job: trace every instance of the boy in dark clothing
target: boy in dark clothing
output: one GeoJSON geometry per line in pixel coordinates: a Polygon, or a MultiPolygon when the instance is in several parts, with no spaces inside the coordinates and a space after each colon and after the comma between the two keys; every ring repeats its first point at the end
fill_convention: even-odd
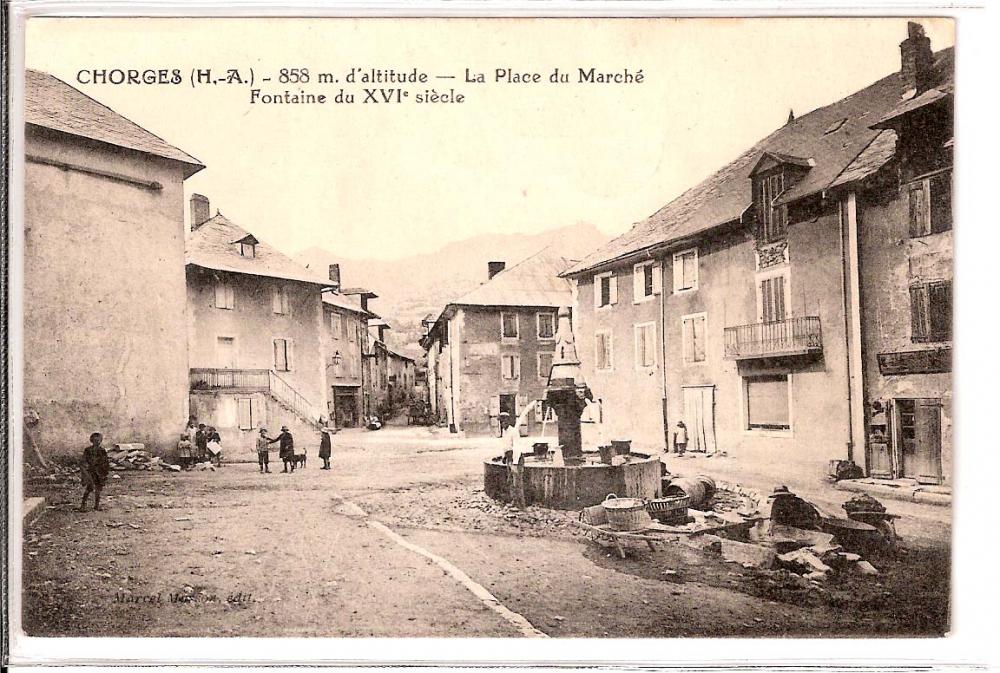
{"type": "Polygon", "coordinates": [[[268,448],[271,441],[267,436],[267,432],[266,428],[260,428],[258,437],[256,443],[256,447],[259,465],[261,473],[269,472],[269,459],[268,448]]]}
{"type": "Polygon", "coordinates": [[[100,511],[99,500],[102,489],[110,470],[108,456],[105,450],[101,445],[103,437],[100,433],[94,432],[90,437],[91,445],[84,449],[81,464],[81,480],[84,486],[84,492],[78,511],[86,511],[86,500],[90,493],[94,491],[94,511],[100,511]]]}
{"type": "Polygon", "coordinates": [[[204,461],[207,454],[208,435],[205,424],[199,423],[197,432],[195,434],[195,447],[196,449],[194,459],[196,462],[200,462],[204,461]]]}
{"type": "Polygon", "coordinates": [[[330,470],[331,444],[331,430],[326,427],[321,428],[321,433],[319,455],[323,462],[321,469],[330,470]]]}
{"type": "Polygon", "coordinates": [[[278,437],[269,440],[270,443],[280,441],[279,448],[279,456],[282,460],[284,464],[283,473],[294,472],[295,467],[294,458],[294,440],[287,426],[282,426],[281,431],[278,437]]]}

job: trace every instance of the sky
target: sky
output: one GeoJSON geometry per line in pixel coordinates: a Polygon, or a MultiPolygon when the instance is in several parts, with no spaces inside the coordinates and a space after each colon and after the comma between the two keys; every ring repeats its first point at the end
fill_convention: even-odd
{"type": "MultiPolygon", "coordinates": [[[[316,245],[348,258],[392,259],[433,251],[448,243],[487,233],[534,233],[587,221],[611,236],[622,233],[784,123],[791,108],[798,115],[833,102],[899,69],[899,42],[906,37],[906,18],[822,19],[107,19],[33,18],[27,22],[26,65],[53,74],[199,159],[207,168],[186,181],[185,192],[206,194],[215,210],[290,254],[316,245]],[[463,104],[362,104],[361,86],[343,80],[351,67],[426,71],[428,84],[379,84],[372,88],[453,89],[465,95],[463,104]],[[194,68],[211,68],[215,76],[231,68],[254,73],[257,88],[272,93],[301,89],[331,97],[342,87],[356,95],[356,104],[297,105],[251,104],[250,85],[191,86],[187,79],[194,68]],[[79,70],[179,68],[186,80],[180,85],[81,84],[79,70]],[[577,68],[644,75],[641,83],[578,83],[577,68]],[[541,75],[541,83],[493,82],[497,68],[541,75]],[[306,67],[311,72],[309,85],[279,84],[280,69],[306,67]],[[570,83],[549,84],[553,68],[570,75],[570,83]],[[465,70],[486,75],[485,84],[466,84],[465,70]],[[317,83],[320,72],[337,77],[338,83],[317,83]]],[[[954,24],[948,19],[921,19],[936,51],[954,43],[954,24]]]]}

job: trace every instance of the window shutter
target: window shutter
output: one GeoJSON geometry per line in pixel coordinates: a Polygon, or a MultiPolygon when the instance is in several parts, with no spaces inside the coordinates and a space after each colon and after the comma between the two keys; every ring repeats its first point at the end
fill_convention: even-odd
{"type": "Polygon", "coordinates": [[[928,231],[926,225],[927,217],[924,184],[923,181],[910,185],[909,192],[909,233],[910,237],[919,237],[925,235],[928,231]]]}
{"type": "Polygon", "coordinates": [[[931,233],[938,233],[952,229],[952,189],[950,173],[943,173],[929,179],[931,233]]]}
{"type": "Polygon", "coordinates": [[[251,398],[238,398],[238,423],[239,429],[244,430],[252,429],[251,398]]]}
{"type": "Polygon", "coordinates": [[[700,362],[705,360],[705,318],[701,317],[694,319],[692,327],[693,339],[694,344],[693,355],[695,362],[700,362]]]}
{"type": "Polygon", "coordinates": [[[645,266],[639,265],[634,267],[633,276],[633,300],[637,301],[645,296],[645,266]]]}
{"type": "Polygon", "coordinates": [[[773,280],[772,290],[774,294],[774,321],[780,321],[785,319],[785,280],[783,276],[776,276],[773,280]]]}
{"type": "Polygon", "coordinates": [[[653,290],[653,294],[661,294],[662,290],[662,267],[660,263],[655,263],[652,268],[653,278],[652,277],[653,290]]]}
{"type": "Polygon", "coordinates": [[[215,306],[219,308],[228,308],[227,295],[227,286],[224,282],[220,281],[215,284],[215,306]]]}
{"type": "Polygon", "coordinates": [[[618,300],[618,293],[617,276],[613,275],[609,278],[610,290],[610,304],[615,305],[618,300]]]}
{"type": "Polygon", "coordinates": [[[279,288],[272,288],[272,307],[273,313],[278,314],[282,314],[281,298],[281,294],[279,288]]]}
{"type": "Polygon", "coordinates": [[[601,307],[602,284],[602,280],[599,276],[595,276],[593,280],[594,308],[597,309],[601,307]]]}
{"type": "Polygon", "coordinates": [[[773,318],[772,287],[772,279],[766,279],[760,282],[761,302],[761,322],[771,322],[775,319],[773,318]]]}
{"type": "Polygon", "coordinates": [[[924,286],[915,286],[910,288],[911,328],[911,339],[917,341],[925,339],[927,335],[926,327],[927,323],[926,294],[924,286]]]}
{"type": "Polygon", "coordinates": [[[931,336],[938,340],[946,340],[951,338],[952,309],[952,293],[950,281],[931,284],[928,289],[928,302],[929,324],[931,336]]]}
{"type": "Polygon", "coordinates": [[[673,292],[675,293],[683,289],[683,269],[684,265],[683,261],[683,257],[674,256],[672,265],[673,273],[673,292]]]}

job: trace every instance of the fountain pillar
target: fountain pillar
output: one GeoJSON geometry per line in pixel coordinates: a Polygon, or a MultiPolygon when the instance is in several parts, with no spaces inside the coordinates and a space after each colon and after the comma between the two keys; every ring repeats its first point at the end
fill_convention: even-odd
{"type": "Polygon", "coordinates": [[[592,392],[584,380],[570,322],[570,311],[568,307],[560,307],[558,315],[558,326],[555,351],[546,389],[545,402],[554,408],[558,418],[558,439],[565,465],[581,464],[583,460],[582,439],[580,419],[588,401],[593,399],[592,392]]]}

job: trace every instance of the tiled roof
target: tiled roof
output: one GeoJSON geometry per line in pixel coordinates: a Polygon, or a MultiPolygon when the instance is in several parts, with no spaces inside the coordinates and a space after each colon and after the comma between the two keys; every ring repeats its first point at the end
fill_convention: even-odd
{"type": "Polygon", "coordinates": [[[323,303],[330,306],[339,308],[360,314],[364,316],[371,316],[370,312],[366,311],[361,307],[359,302],[355,301],[351,298],[338,293],[328,292],[323,292],[323,303]]]}
{"type": "Polygon", "coordinates": [[[931,88],[909,100],[905,101],[884,115],[873,125],[877,128],[888,128],[892,126],[892,122],[908,113],[954,95],[954,83],[950,78],[937,87],[931,88]]]}
{"type": "Polygon", "coordinates": [[[572,296],[569,282],[559,276],[569,265],[568,261],[549,247],[520,262],[502,271],[476,288],[449,303],[458,306],[548,306],[557,307],[572,305],[572,296]]]}
{"type": "Polygon", "coordinates": [[[187,237],[185,263],[209,269],[299,281],[329,287],[330,281],[299,265],[263,241],[256,244],[255,257],[243,257],[240,253],[240,246],[230,242],[246,237],[250,233],[230,221],[219,213],[200,226],[187,237]]]}
{"type": "MultiPolygon", "coordinates": [[[[739,219],[751,204],[750,172],[765,152],[810,160],[814,164],[797,183],[780,197],[779,202],[786,203],[825,190],[861,152],[870,145],[880,132],[869,127],[899,104],[905,85],[898,73],[894,73],[839,101],[796,118],[770,134],[712,175],[621,235],[590,254],[566,271],[564,275],[573,275],[624,259],[638,252],[695,236],[720,225],[739,219]]],[[[941,79],[953,68],[953,50],[949,48],[935,54],[935,66],[941,79]]]]}
{"type": "Polygon", "coordinates": [[[178,161],[188,165],[187,177],[205,167],[200,161],[52,75],[30,69],[26,71],[25,118],[27,123],[178,161]]]}
{"type": "Polygon", "coordinates": [[[831,184],[831,188],[856,181],[875,173],[894,157],[897,134],[889,129],[881,132],[831,184]]]}

